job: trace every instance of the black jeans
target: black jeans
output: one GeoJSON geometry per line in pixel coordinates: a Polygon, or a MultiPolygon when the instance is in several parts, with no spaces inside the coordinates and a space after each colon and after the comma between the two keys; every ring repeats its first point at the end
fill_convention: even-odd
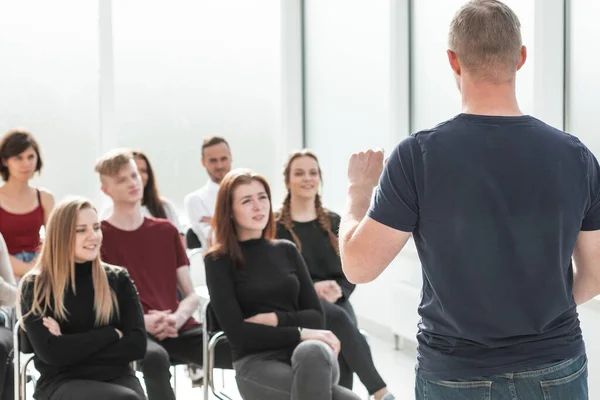
{"type": "Polygon", "coordinates": [[[335,334],[341,342],[341,349],[338,360],[340,367],[340,376],[339,385],[351,389],[353,384],[353,372],[355,372],[367,389],[370,395],[387,386],[379,374],[375,367],[369,346],[365,338],[360,332],[357,326],[357,320],[353,309],[349,301],[342,299],[333,304],[321,299],[321,303],[324,310],[326,322],[326,328],[335,334]]]}
{"type": "MultiPolygon", "coordinates": [[[[181,335],[176,338],[167,338],[160,342],[149,336],[146,354],[141,364],[149,400],[175,400],[175,395],[170,383],[171,374],[169,370],[171,365],[178,364],[194,364],[199,366],[203,366],[203,336],[201,327],[197,327],[178,333],[181,335]]],[[[214,366],[218,368],[225,366],[231,367],[231,356],[229,351],[218,351],[214,366]]]]}
{"type": "Polygon", "coordinates": [[[13,356],[13,347],[12,332],[2,326],[0,329],[0,400],[14,400],[14,391],[13,356]]]}
{"type": "Polygon", "coordinates": [[[134,375],[126,375],[108,382],[88,380],[74,380],[63,383],[51,396],[49,400],[79,400],[83,399],[90,400],[145,400],[146,397],[138,380],[134,375]]]}

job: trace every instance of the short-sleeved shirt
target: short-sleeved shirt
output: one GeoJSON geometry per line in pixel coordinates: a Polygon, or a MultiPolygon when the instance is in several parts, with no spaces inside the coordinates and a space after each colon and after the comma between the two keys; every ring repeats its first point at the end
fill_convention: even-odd
{"type": "Polygon", "coordinates": [[[580,230],[600,230],[600,169],[594,156],[578,139],[529,116],[505,117],[461,114],[429,130],[418,132],[401,142],[392,153],[385,167],[368,214],[370,218],[398,230],[412,232],[422,265],[423,283],[417,339],[419,345],[417,373],[425,379],[452,379],[512,372],[582,355],[585,349],[572,290],[573,280],[572,252],[580,230]]]}
{"type": "MultiPolygon", "coordinates": [[[[107,220],[102,221],[103,243],[101,249],[103,261],[126,268],[137,286],[141,303],[145,314],[150,310],[170,310],[175,313],[179,304],[177,288],[177,269],[190,264],[182,244],[180,236],[176,228],[166,220],[146,217],[138,229],[131,231],[122,230],[110,224],[107,220]]],[[[191,317],[180,330],[186,330],[198,324],[191,317]]]]}

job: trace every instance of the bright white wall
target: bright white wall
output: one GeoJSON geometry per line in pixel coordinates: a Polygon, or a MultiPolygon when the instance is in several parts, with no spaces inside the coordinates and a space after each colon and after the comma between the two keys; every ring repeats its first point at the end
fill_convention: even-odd
{"type": "Polygon", "coordinates": [[[280,165],[273,156],[277,151],[281,125],[281,11],[279,2],[252,2],[241,0],[179,0],[171,2],[135,0],[113,1],[113,37],[114,45],[116,146],[135,147],[147,152],[154,167],[162,193],[181,206],[185,195],[203,185],[208,177],[200,164],[202,138],[214,134],[222,135],[230,142],[235,167],[249,167],[265,175],[280,193],[280,165]]]}
{"type": "Polygon", "coordinates": [[[254,2],[239,0],[176,0],[168,2],[135,0],[95,1],[58,0],[51,3],[27,0],[0,3],[0,51],[4,58],[0,66],[0,132],[19,126],[29,129],[40,141],[46,166],[38,183],[54,191],[59,199],[68,194],[82,194],[97,200],[100,207],[109,202],[98,190],[98,180],[93,171],[94,162],[98,155],[111,148],[124,146],[140,149],[148,154],[155,170],[161,193],[181,206],[185,195],[203,185],[207,178],[200,162],[202,137],[215,134],[223,135],[231,143],[235,167],[249,167],[264,175],[271,182],[277,203],[282,196],[283,187],[280,171],[286,152],[299,144],[301,133],[301,90],[282,81],[300,77],[300,34],[285,30],[290,23],[300,18],[297,0],[254,2]],[[289,132],[283,141],[282,126],[289,132]]]}
{"type": "Polygon", "coordinates": [[[16,2],[8,1],[0,2],[0,53],[2,57],[0,64],[0,133],[16,127],[27,128],[39,141],[45,165],[41,176],[35,183],[50,189],[60,198],[69,194],[78,194],[97,199],[99,194],[93,168],[98,149],[98,51],[97,2],[66,0],[49,2],[25,0],[16,2]]]}
{"type": "Polygon", "coordinates": [[[568,57],[569,56],[568,68],[567,129],[582,140],[599,159],[600,157],[600,138],[597,133],[597,128],[600,124],[600,114],[598,110],[598,93],[600,93],[600,58],[597,51],[597,39],[600,35],[600,26],[592,17],[600,12],[600,3],[592,1],[573,2],[570,7],[570,16],[568,57]]]}
{"type": "MultiPolygon", "coordinates": [[[[324,205],[340,214],[343,209],[347,184],[346,175],[348,159],[351,153],[369,147],[381,147],[390,149],[391,49],[391,3],[387,0],[306,0],[305,5],[305,99],[306,109],[305,126],[308,147],[314,150],[320,158],[324,182],[323,193],[324,205]]],[[[368,315],[376,321],[389,320],[389,307],[369,307],[373,304],[390,304],[391,294],[384,280],[380,280],[359,288],[353,296],[353,303],[358,315],[368,315]]]]}

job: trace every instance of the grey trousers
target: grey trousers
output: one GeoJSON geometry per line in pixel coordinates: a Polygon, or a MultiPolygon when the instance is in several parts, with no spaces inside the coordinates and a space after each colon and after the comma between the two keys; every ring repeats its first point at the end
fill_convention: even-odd
{"type": "Polygon", "coordinates": [[[327,344],[317,340],[303,341],[295,348],[291,356],[287,350],[281,350],[262,352],[248,356],[234,362],[234,366],[238,388],[244,400],[359,400],[358,396],[349,390],[338,385],[339,375],[339,368],[337,360],[333,352],[327,344]]]}

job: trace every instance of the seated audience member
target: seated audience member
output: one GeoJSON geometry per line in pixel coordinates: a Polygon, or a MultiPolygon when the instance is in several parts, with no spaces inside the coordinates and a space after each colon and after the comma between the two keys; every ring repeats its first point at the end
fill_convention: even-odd
{"type": "Polygon", "coordinates": [[[30,186],[30,181],[36,173],[41,172],[43,164],[38,143],[30,133],[22,130],[14,130],[6,133],[0,140],[0,174],[5,183],[0,189],[0,233],[4,236],[10,256],[11,263],[15,277],[19,279],[35,265],[35,260],[38,254],[40,245],[40,228],[45,225],[54,206],[54,196],[47,190],[30,186]]]}
{"type": "Polygon", "coordinates": [[[359,399],[354,393],[336,384],[339,377],[337,355],[340,349],[340,342],[331,332],[323,330],[324,324],[323,312],[305,264],[296,247],[287,240],[274,240],[275,226],[269,186],[264,178],[248,170],[233,170],[224,178],[218,194],[214,221],[216,243],[205,258],[207,283],[214,312],[231,345],[239,391],[245,400],[309,399],[314,400],[359,399]]]}
{"type": "MultiPolygon", "coordinates": [[[[13,345],[12,332],[4,326],[5,321],[2,315],[0,318],[0,400],[14,400],[13,385],[14,381],[12,355],[13,345]]],[[[7,248],[4,239],[0,233],[0,307],[5,308],[12,308],[15,304],[17,294],[17,290],[7,248]]]]}
{"type": "Polygon", "coordinates": [[[343,272],[338,252],[338,233],[341,216],[323,208],[318,192],[321,185],[321,170],[316,155],[307,149],[292,153],[284,167],[284,180],[288,192],[281,209],[277,214],[277,237],[293,241],[301,252],[306,263],[325,314],[326,328],[330,330],[341,340],[341,350],[339,358],[340,370],[340,385],[352,389],[354,371],[358,375],[370,394],[377,400],[383,399],[388,400],[394,399],[393,395],[387,391],[386,385],[375,366],[368,343],[357,327],[357,320],[349,299],[355,287],[346,278],[343,272]]]}
{"type": "Polygon", "coordinates": [[[192,230],[196,235],[203,247],[208,248],[211,235],[211,222],[214,212],[217,193],[219,189],[219,185],[224,176],[230,171],[232,159],[231,153],[229,145],[225,139],[221,137],[214,136],[205,139],[202,146],[202,164],[210,178],[203,187],[187,195],[184,201],[184,207],[192,230]]]}
{"type": "Polygon", "coordinates": [[[101,223],[105,241],[102,250],[103,259],[110,263],[122,265],[127,269],[136,283],[145,315],[146,328],[149,335],[146,355],[141,364],[149,400],[163,400],[176,399],[170,384],[170,362],[202,365],[203,357],[202,347],[203,341],[202,331],[199,325],[192,317],[199,305],[199,299],[195,294],[190,275],[186,253],[176,228],[166,220],[144,217],[141,207],[142,185],[140,176],[131,152],[124,150],[115,150],[103,156],[97,163],[96,170],[100,176],[103,192],[113,200],[114,208],[112,215],[101,223]],[[178,287],[183,295],[182,301],[178,301],[178,287]]]}
{"type": "MultiPolygon", "coordinates": [[[[180,233],[184,233],[182,229],[177,210],[173,203],[169,200],[160,196],[154,172],[147,156],[142,151],[133,151],[132,153],[142,181],[143,193],[141,204],[144,216],[166,219],[172,223],[180,233]]],[[[107,217],[111,215],[113,211],[113,207],[111,204],[102,214],[107,217]]]]}
{"type": "Polygon", "coordinates": [[[145,399],[144,392],[129,363],[144,357],[146,347],[146,336],[142,311],[134,284],[125,269],[103,263],[100,258],[102,235],[98,213],[87,200],[75,198],[60,203],[51,215],[39,260],[35,267],[22,278],[20,290],[20,315],[25,330],[33,347],[35,367],[40,373],[34,396],[38,400],[65,400],[76,399],[103,400],[109,399],[134,400],[145,399]]]}

